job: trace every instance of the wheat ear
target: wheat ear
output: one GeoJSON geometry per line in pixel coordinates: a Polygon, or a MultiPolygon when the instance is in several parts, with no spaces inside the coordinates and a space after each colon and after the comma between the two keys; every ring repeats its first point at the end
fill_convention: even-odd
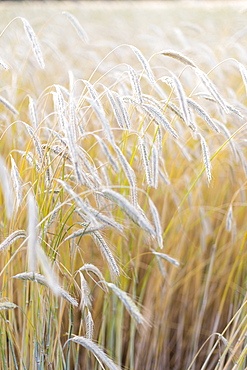
{"type": "MultiPolygon", "coordinates": [[[[42,275],[37,273],[31,272],[25,272],[16,275],[11,278],[14,278],[24,280],[30,280],[38,283],[47,287],[49,287],[49,285],[47,279],[42,275]]],[[[66,291],[61,287],[59,287],[59,294],[57,294],[66,300],[74,306],[78,307],[78,303],[75,298],[74,298],[66,291]]]]}
{"type": "Polygon", "coordinates": [[[33,29],[30,24],[26,19],[21,17],[20,19],[22,20],[24,27],[26,33],[30,42],[34,53],[38,63],[41,69],[45,69],[45,65],[42,53],[36,36],[33,29]]]}
{"type": "Polygon", "coordinates": [[[127,215],[130,219],[140,227],[148,232],[153,236],[157,235],[156,234],[152,226],[142,214],[138,209],[138,208],[132,205],[125,197],[118,193],[110,189],[102,189],[101,193],[108,198],[117,204],[127,215]]]}
{"type": "Polygon", "coordinates": [[[111,283],[107,283],[108,287],[116,294],[121,301],[122,302],[129,313],[138,324],[145,324],[146,322],[143,316],[140,312],[139,309],[133,301],[127,294],[127,293],[116,286],[115,284],[111,283]]]}
{"type": "Polygon", "coordinates": [[[20,238],[25,238],[27,235],[25,231],[26,230],[18,230],[16,231],[15,231],[6,238],[0,245],[0,252],[1,252],[11,245],[17,240],[20,238]]]}
{"type": "Polygon", "coordinates": [[[102,349],[91,340],[82,336],[75,336],[72,338],[68,339],[64,346],[70,341],[77,343],[81,345],[88,350],[93,353],[96,358],[100,361],[111,370],[121,370],[119,366],[114,363],[103,351],[102,349]]]}

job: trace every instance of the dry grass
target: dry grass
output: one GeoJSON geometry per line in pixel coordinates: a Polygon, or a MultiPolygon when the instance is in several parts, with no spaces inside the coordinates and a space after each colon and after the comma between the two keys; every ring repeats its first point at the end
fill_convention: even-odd
{"type": "Polygon", "coordinates": [[[1,5],[0,64],[1,89],[0,96],[0,274],[1,303],[0,369],[100,369],[102,364],[111,369],[130,369],[217,370],[246,369],[247,346],[246,241],[247,172],[246,153],[246,11],[243,4],[227,5],[181,4],[180,11],[173,3],[134,3],[131,11],[126,4],[105,4],[103,8],[90,3],[66,3],[1,5]]]}

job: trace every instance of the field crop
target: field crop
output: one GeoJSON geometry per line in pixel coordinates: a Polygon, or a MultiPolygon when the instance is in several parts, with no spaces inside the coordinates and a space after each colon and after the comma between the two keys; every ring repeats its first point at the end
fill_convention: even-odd
{"type": "Polygon", "coordinates": [[[111,3],[99,4],[59,2],[47,4],[0,4],[0,291],[0,369],[7,369],[69,369],[194,370],[243,370],[247,368],[247,230],[246,226],[247,188],[247,74],[246,27],[247,11],[241,3],[134,3],[111,3]]]}

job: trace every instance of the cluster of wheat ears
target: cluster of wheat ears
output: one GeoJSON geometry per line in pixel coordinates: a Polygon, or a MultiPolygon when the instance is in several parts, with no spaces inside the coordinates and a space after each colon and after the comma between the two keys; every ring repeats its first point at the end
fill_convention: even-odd
{"type": "Polygon", "coordinates": [[[148,59],[136,45],[124,44],[116,47],[102,58],[102,51],[90,44],[89,38],[77,19],[68,11],[60,14],[74,29],[75,36],[83,47],[83,53],[91,55],[95,63],[87,79],[70,70],[61,70],[63,84],[53,80],[52,64],[44,50],[51,49],[58,59],[60,51],[36,34],[27,18],[17,17],[1,32],[0,74],[1,78],[0,105],[0,255],[1,296],[0,369],[119,369],[123,366],[132,369],[245,369],[247,352],[246,283],[246,223],[244,219],[246,204],[246,109],[247,71],[243,62],[231,57],[210,69],[202,68],[183,52],[169,48],[156,52],[148,59]],[[17,28],[22,35],[25,51],[16,45],[17,58],[23,58],[20,70],[8,58],[8,31],[17,28]],[[235,86],[235,92],[226,86],[221,66],[229,63],[235,86]],[[112,56],[121,54],[121,62],[108,63],[112,56]],[[124,59],[129,54],[134,67],[124,59]]]}

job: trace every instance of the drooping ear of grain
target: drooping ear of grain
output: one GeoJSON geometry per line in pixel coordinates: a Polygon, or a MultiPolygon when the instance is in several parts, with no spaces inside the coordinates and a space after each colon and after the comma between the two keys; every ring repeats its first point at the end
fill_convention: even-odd
{"type": "Polygon", "coordinates": [[[136,176],[134,171],[124,155],[120,148],[116,145],[114,145],[114,149],[117,154],[117,156],[125,174],[128,180],[132,197],[132,202],[134,206],[136,206],[138,202],[137,199],[136,180],[136,176]]]}
{"type": "Polygon", "coordinates": [[[156,123],[162,127],[167,131],[176,139],[178,138],[178,134],[177,133],[170,124],[169,122],[164,115],[162,111],[160,111],[155,107],[149,104],[142,104],[142,108],[149,114],[152,119],[154,119],[156,123]]]}
{"type": "Polygon", "coordinates": [[[153,236],[155,236],[155,232],[152,226],[137,208],[130,203],[125,197],[118,193],[110,189],[102,189],[101,193],[105,196],[110,199],[118,205],[128,216],[134,222],[139,226],[148,232],[153,236]]]}
{"type": "Polygon", "coordinates": [[[115,284],[111,283],[107,283],[108,287],[116,294],[130,314],[138,324],[145,324],[145,320],[143,316],[140,312],[138,308],[131,298],[127,295],[127,293],[116,286],[115,284]]]}
{"type": "Polygon", "coordinates": [[[37,129],[38,125],[37,113],[36,104],[34,100],[30,95],[29,98],[29,112],[30,118],[32,125],[35,130],[37,129]]]}
{"type": "Polygon", "coordinates": [[[0,58],[0,67],[4,70],[8,70],[9,68],[7,64],[0,58]]]}
{"type": "Polygon", "coordinates": [[[15,107],[6,99],[2,96],[0,96],[0,103],[1,103],[10,111],[15,115],[18,115],[19,113],[15,107]]]}
{"type": "Polygon", "coordinates": [[[190,126],[190,117],[188,105],[187,98],[185,92],[181,83],[179,79],[173,74],[172,74],[174,85],[176,89],[180,104],[181,108],[182,109],[184,118],[187,125],[190,126]]]}
{"type": "Polygon", "coordinates": [[[28,270],[31,272],[35,273],[37,270],[37,251],[39,242],[38,237],[38,232],[37,228],[38,222],[38,214],[37,205],[33,194],[30,192],[28,196],[28,244],[27,248],[28,254],[28,270]]]}
{"type": "Polygon", "coordinates": [[[24,27],[25,31],[30,42],[34,53],[37,61],[41,69],[43,69],[45,68],[45,64],[41,50],[40,46],[39,45],[38,40],[35,34],[33,29],[30,24],[26,19],[21,17],[20,19],[22,20],[24,27]]]}
{"type": "MultiPolygon", "coordinates": [[[[49,284],[46,278],[42,275],[37,273],[29,272],[22,272],[24,273],[20,273],[12,277],[13,278],[23,280],[28,280],[36,282],[47,287],[49,287],[49,284]]],[[[74,306],[78,307],[78,303],[75,298],[74,298],[66,291],[61,287],[59,285],[59,294],[57,294],[66,300],[71,304],[74,306]]]]}
{"type": "Polygon", "coordinates": [[[75,29],[77,33],[83,41],[87,43],[89,42],[89,38],[86,32],[83,28],[78,20],[75,16],[70,13],[66,11],[63,11],[62,14],[66,15],[69,20],[75,29]]]}
{"type": "Polygon", "coordinates": [[[155,251],[151,252],[154,254],[162,259],[163,259],[176,266],[177,267],[181,266],[180,265],[180,263],[174,258],[173,258],[166,254],[157,252],[155,251]]]}
{"type": "Polygon", "coordinates": [[[102,254],[106,259],[108,263],[109,269],[110,267],[110,272],[113,280],[117,280],[115,279],[120,275],[120,271],[115,259],[109,247],[101,235],[98,231],[96,231],[92,233],[94,239],[100,250],[102,254]]]}
{"type": "Polygon", "coordinates": [[[83,275],[79,270],[80,276],[80,296],[80,306],[81,312],[86,306],[87,308],[91,307],[90,290],[88,284],[83,275]]]}
{"type": "Polygon", "coordinates": [[[114,363],[103,351],[103,350],[92,341],[90,339],[80,336],[73,336],[75,337],[69,339],[65,344],[69,341],[71,341],[77,343],[81,345],[85,348],[92,352],[96,358],[111,370],[121,370],[120,367],[115,364],[114,363]]]}
{"type": "Polygon", "coordinates": [[[196,111],[213,130],[218,133],[220,132],[219,128],[216,125],[204,109],[197,103],[193,100],[188,98],[187,101],[189,106],[196,111]]]}
{"type": "Polygon", "coordinates": [[[210,184],[211,178],[212,180],[211,170],[211,166],[210,155],[207,143],[206,142],[202,135],[198,133],[197,135],[199,136],[201,144],[202,152],[203,156],[203,160],[205,167],[208,181],[210,184]]]}
{"type": "Polygon", "coordinates": [[[151,85],[155,85],[155,78],[151,68],[148,62],[144,56],[139,49],[134,46],[130,45],[131,48],[135,54],[142,65],[148,77],[151,84],[151,85]]]}
{"type": "Polygon", "coordinates": [[[6,215],[8,219],[10,219],[13,213],[14,209],[14,201],[13,203],[14,198],[14,194],[11,182],[10,176],[6,167],[4,160],[0,156],[0,181],[2,188],[2,192],[5,204],[6,215]]]}
{"type": "Polygon", "coordinates": [[[93,337],[94,323],[91,312],[88,309],[86,317],[86,338],[90,340],[92,340],[93,337]]]}
{"type": "Polygon", "coordinates": [[[135,70],[130,66],[128,66],[128,70],[130,78],[130,80],[133,92],[133,95],[136,99],[139,104],[142,104],[143,102],[141,88],[137,74],[135,70]]]}
{"type": "Polygon", "coordinates": [[[164,50],[160,52],[160,54],[176,59],[181,62],[187,65],[192,67],[197,68],[194,62],[186,56],[181,53],[177,51],[171,50],[164,50]]]}
{"type": "Polygon", "coordinates": [[[142,161],[144,169],[144,170],[146,177],[147,184],[148,186],[152,186],[151,172],[151,168],[149,160],[148,151],[147,146],[143,139],[144,138],[139,137],[139,145],[141,153],[142,161]]]}
{"type": "Polygon", "coordinates": [[[16,164],[12,156],[11,157],[11,162],[12,166],[11,171],[11,176],[13,183],[15,191],[16,197],[16,208],[18,209],[21,203],[23,198],[22,193],[22,184],[20,175],[16,164]]]}
{"type": "Polygon", "coordinates": [[[27,235],[25,231],[26,230],[16,230],[5,239],[0,245],[0,252],[4,250],[14,243],[14,242],[20,238],[25,238],[27,235]]]}
{"type": "Polygon", "coordinates": [[[226,103],[221,95],[220,95],[212,81],[209,78],[206,73],[205,73],[201,70],[197,68],[195,71],[197,75],[205,86],[206,86],[208,90],[211,94],[213,97],[225,112],[225,113],[229,113],[229,110],[226,103]]]}

